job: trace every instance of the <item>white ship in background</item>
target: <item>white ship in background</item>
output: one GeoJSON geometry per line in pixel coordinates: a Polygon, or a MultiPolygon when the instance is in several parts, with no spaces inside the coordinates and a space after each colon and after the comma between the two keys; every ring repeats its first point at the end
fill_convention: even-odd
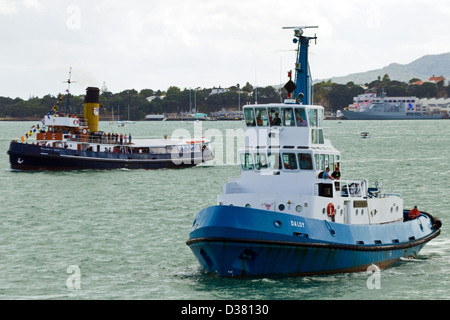
{"type": "Polygon", "coordinates": [[[346,108],[341,111],[344,117],[349,120],[392,120],[427,119],[442,119],[445,115],[441,113],[429,113],[425,105],[421,104],[418,98],[414,97],[386,97],[384,90],[380,98],[374,93],[366,93],[354,98],[354,102],[346,108]]]}

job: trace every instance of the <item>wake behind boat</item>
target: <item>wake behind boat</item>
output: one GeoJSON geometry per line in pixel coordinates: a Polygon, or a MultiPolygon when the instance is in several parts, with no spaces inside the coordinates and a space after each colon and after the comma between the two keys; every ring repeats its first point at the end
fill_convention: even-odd
{"type": "MultiPolygon", "coordinates": [[[[210,141],[202,138],[181,140],[175,139],[134,139],[127,135],[107,133],[98,130],[99,118],[99,88],[88,87],[86,94],[83,117],[71,115],[59,116],[49,114],[36,126],[19,141],[12,141],[8,151],[11,168],[15,170],[67,170],[90,169],[117,169],[121,168],[134,169],[149,169],[190,167],[214,159],[210,147],[210,141]],[[36,143],[29,143],[25,141],[36,132],[36,143]]],[[[55,111],[61,99],[52,110],[55,111]]]]}
{"type": "Polygon", "coordinates": [[[304,27],[295,27],[295,42],[299,43],[296,71],[296,84],[290,79],[285,87],[290,97],[293,91],[295,99],[287,99],[285,103],[244,106],[246,129],[246,146],[238,152],[241,165],[241,177],[230,181],[224,185],[222,194],[218,196],[217,205],[201,209],[195,217],[187,243],[204,270],[215,275],[226,277],[320,274],[342,272],[365,271],[374,264],[381,268],[387,267],[402,258],[416,255],[426,243],[439,235],[441,224],[439,220],[424,212],[415,214],[410,218],[400,195],[386,193],[381,183],[376,182],[371,185],[367,179],[334,178],[329,180],[329,168],[336,170],[341,166],[341,153],[323,135],[324,108],[311,104],[311,81],[307,56],[309,41],[316,38],[303,36],[304,27]]]}

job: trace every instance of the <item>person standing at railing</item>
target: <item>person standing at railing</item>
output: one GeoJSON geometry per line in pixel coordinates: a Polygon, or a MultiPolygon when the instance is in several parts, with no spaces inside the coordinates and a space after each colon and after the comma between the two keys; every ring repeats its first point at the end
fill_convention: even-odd
{"type": "MultiPolygon", "coordinates": [[[[341,176],[340,170],[338,165],[337,167],[336,165],[336,167],[332,174],[331,175],[334,179],[335,180],[339,180],[341,176]]],[[[336,190],[338,191],[340,189],[340,185],[339,182],[336,182],[335,185],[336,190]]]]}
{"type": "Polygon", "coordinates": [[[328,166],[324,172],[323,171],[322,178],[326,180],[326,179],[335,180],[330,173],[330,169],[328,166]]]}
{"type": "Polygon", "coordinates": [[[331,175],[335,180],[339,180],[341,175],[339,167],[337,166],[331,175]]]}

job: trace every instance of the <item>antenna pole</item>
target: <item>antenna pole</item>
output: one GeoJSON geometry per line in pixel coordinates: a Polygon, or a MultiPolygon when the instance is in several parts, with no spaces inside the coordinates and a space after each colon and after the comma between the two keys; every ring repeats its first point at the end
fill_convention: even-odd
{"type": "Polygon", "coordinates": [[[309,43],[311,40],[315,40],[318,38],[316,36],[310,37],[303,36],[304,29],[311,28],[319,28],[316,26],[301,26],[297,27],[285,27],[282,29],[294,29],[294,37],[293,41],[296,45],[298,42],[297,56],[297,60],[295,66],[295,82],[296,88],[294,92],[294,98],[298,98],[302,100],[303,103],[308,105],[312,104],[312,80],[310,72],[308,56],[309,43]],[[301,98],[302,94],[304,96],[301,98]]]}
{"type": "Polygon", "coordinates": [[[67,117],[68,113],[67,110],[70,105],[70,85],[71,83],[75,83],[77,82],[72,82],[71,79],[72,67],[70,67],[69,73],[69,77],[67,81],[63,82],[68,84],[68,86],[66,90],[67,96],[67,102],[65,110],[66,115],[67,117]]]}

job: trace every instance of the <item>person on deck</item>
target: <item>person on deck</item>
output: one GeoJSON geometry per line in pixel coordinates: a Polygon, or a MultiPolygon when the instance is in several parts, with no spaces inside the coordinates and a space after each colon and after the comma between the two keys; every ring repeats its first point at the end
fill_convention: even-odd
{"type": "Polygon", "coordinates": [[[410,209],[409,215],[409,219],[412,220],[419,217],[420,216],[420,212],[417,207],[418,206],[414,206],[414,207],[411,211],[410,209]]]}
{"type": "Polygon", "coordinates": [[[333,178],[338,180],[338,178],[339,180],[341,175],[340,172],[339,167],[337,166],[331,175],[333,178]]]}
{"type": "Polygon", "coordinates": [[[335,180],[330,173],[330,169],[328,166],[325,171],[323,173],[322,178],[326,180],[326,179],[335,180]]]}
{"type": "Polygon", "coordinates": [[[273,119],[271,125],[274,126],[280,126],[281,124],[281,119],[279,117],[279,113],[277,113],[279,112],[275,113],[275,119],[273,119]]]}

